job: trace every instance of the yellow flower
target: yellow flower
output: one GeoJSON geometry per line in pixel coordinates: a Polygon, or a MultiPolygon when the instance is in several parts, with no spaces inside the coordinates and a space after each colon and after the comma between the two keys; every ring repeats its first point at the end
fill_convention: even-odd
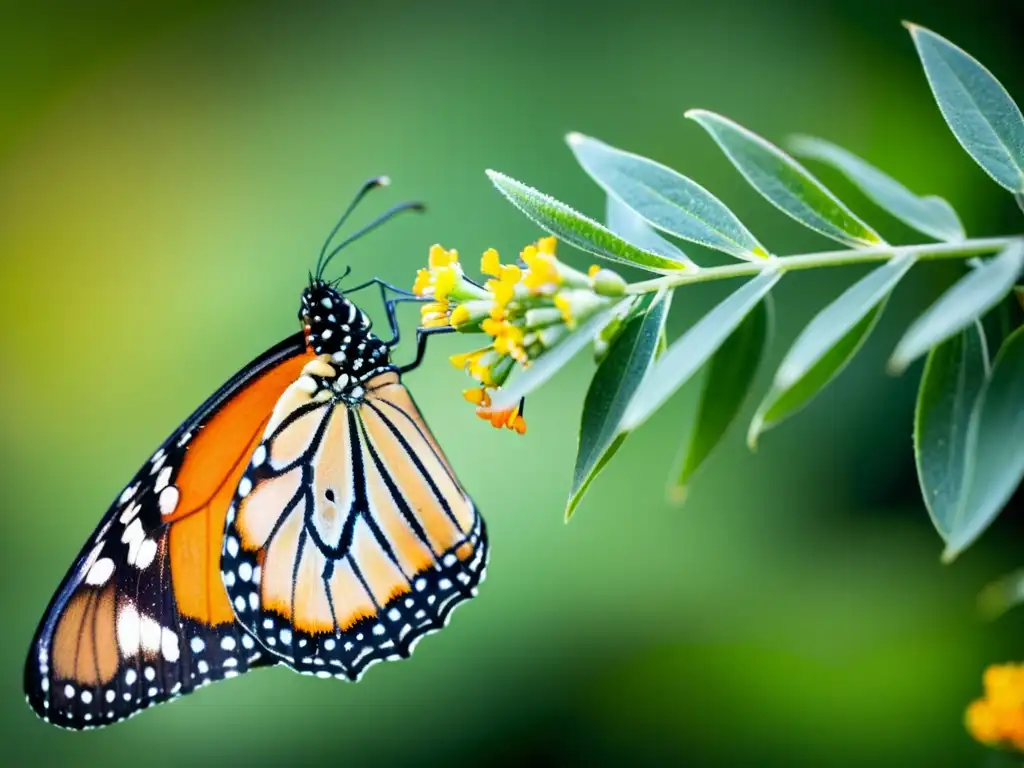
{"type": "Polygon", "coordinates": [[[563,293],[555,296],[554,301],[555,307],[560,310],[563,321],[571,330],[575,325],[575,320],[572,315],[572,310],[570,302],[567,295],[563,293]]]}
{"type": "Polygon", "coordinates": [[[494,248],[490,248],[483,253],[481,260],[481,273],[494,277],[499,277],[501,265],[498,252],[494,248]]]}
{"type": "Polygon", "coordinates": [[[453,265],[458,263],[458,253],[456,249],[448,250],[444,249],[440,244],[436,244],[430,247],[428,258],[428,263],[431,269],[453,265]]]}
{"type": "Polygon", "coordinates": [[[488,348],[482,355],[470,362],[469,369],[469,375],[486,386],[496,386],[498,382],[495,379],[493,375],[493,368],[500,358],[500,354],[492,348],[488,348]]]}
{"type": "MultiPolygon", "coordinates": [[[[522,413],[525,399],[521,399],[517,405],[505,409],[493,410],[485,406],[478,407],[476,412],[479,417],[490,422],[492,426],[499,429],[503,427],[510,429],[521,435],[526,433],[527,426],[522,413]]],[[[486,404],[489,405],[489,397],[486,404]]]]}
{"type": "Polygon", "coordinates": [[[514,407],[493,410],[490,393],[502,386],[517,366],[526,367],[568,336],[578,324],[602,308],[614,303],[612,299],[625,292],[625,282],[615,272],[595,266],[584,274],[560,262],[556,257],[557,241],[555,237],[544,237],[522,249],[519,264],[502,264],[498,251],[490,247],[480,257],[480,272],[488,278],[483,287],[464,276],[457,252],[435,245],[430,250],[427,268],[417,272],[414,291],[417,295],[430,297],[432,301],[421,309],[425,327],[451,326],[462,332],[484,332],[491,338],[490,346],[450,357],[452,364],[465,371],[481,385],[462,392],[464,398],[477,407],[477,414],[496,427],[507,428],[522,434],[526,429],[522,401],[514,407]]]}
{"type": "Polygon", "coordinates": [[[978,741],[987,745],[1011,746],[1020,751],[1024,751],[1024,664],[991,665],[984,673],[984,697],[971,703],[965,712],[965,725],[970,734],[978,741]]]}
{"type": "Polygon", "coordinates": [[[499,321],[489,318],[482,321],[481,327],[483,331],[494,338],[493,348],[501,355],[506,355],[521,363],[527,362],[527,357],[522,345],[523,339],[523,329],[505,320],[499,321]]]}
{"type": "Polygon", "coordinates": [[[490,403],[489,395],[485,387],[467,389],[463,391],[463,397],[469,402],[479,407],[489,407],[490,403]]]}
{"type": "Polygon", "coordinates": [[[463,304],[456,307],[452,312],[450,316],[450,324],[454,327],[458,327],[467,324],[470,320],[470,310],[463,304]]]}
{"type": "Polygon", "coordinates": [[[526,424],[522,413],[524,406],[524,398],[514,407],[495,411],[490,409],[491,404],[490,393],[486,387],[466,389],[463,393],[463,397],[469,402],[477,406],[476,412],[479,418],[489,421],[496,429],[504,427],[512,430],[521,435],[526,433],[526,424]]]}
{"type": "Polygon", "coordinates": [[[451,298],[463,299],[472,297],[483,298],[483,291],[465,280],[456,250],[447,250],[436,244],[430,248],[428,258],[428,268],[418,270],[412,292],[418,296],[431,296],[440,302],[451,298]]]}
{"type": "Polygon", "coordinates": [[[431,283],[432,279],[430,270],[426,269],[418,269],[413,288],[413,293],[418,296],[423,296],[431,283]]]}
{"type": "Polygon", "coordinates": [[[542,250],[536,245],[526,246],[520,255],[528,268],[522,279],[523,285],[535,294],[553,291],[563,281],[558,269],[558,262],[554,255],[553,248],[547,241],[553,241],[555,238],[542,238],[537,244],[544,243],[548,250],[542,250]]]}
{"type": "Polygon", "coordinates": [[[452,327],[462,330],[474,330],[482,320],[491,316],[495,305],[493,300],[482,300],[472,299],[456,305],[450,314],[450,323],[452,327]]]}
{"type": "Polygon", "coordinates": [[[497,262],[497,252],[492,249],[483,255],[482,270],[485,274],[493,275],[493,279],[487,281],[484,288],[494,296],[494,305],[491,311],[491,317],[496,320],[503,319],[508,305],[515,296],[515,289],[522,276],[522,270],[517,265],[503,265],[497,262]],[[487,257],[493,252],[493,260],[487,257]]]}
{"type": "Polygon", "coordinates": [[[465,370],[478,361],[484,354],[490,350],[490,346],[472,351],[452,355],[448,358],[453,366],[461,370],[465,370]]]}
{"type": "Polygon", "coordinates": [[[557,240],[553,235],[548,237],[540,238],[536,244],[537,250],[541,253],[553,256],[556,254],[557,240]]]}
{"type": "Polygon", "coordinates": [[[449,325],[449,316],[450,306],[447,301],[436,301],[431,303],[423,304],[420,309],[421,315],[421,326],[425,328],[441,327],[449,325]]]}

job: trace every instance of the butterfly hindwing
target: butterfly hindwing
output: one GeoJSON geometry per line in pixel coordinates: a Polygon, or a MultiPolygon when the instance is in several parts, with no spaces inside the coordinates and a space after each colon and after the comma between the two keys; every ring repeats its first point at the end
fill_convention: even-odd
{"type": "Polygon", "coordinates": [[[408,656],[419,638],[444,626],[453,607],[473,596],[486,568],[487,542],[483,520],[456,478],[395,370],[384,361],[374,366],[364,363],[357,345],[355,358],[343,352],[314,360],[280,399],[229,510],[222,564],[224,582],[240,621],[264,646],[298,671],[355,680],[374,661],[408,656]],[[353,373],[361,368],[367,373],[357,379],[353,373]]]}
{"type": "Polygon", "coordinates": [[[105,515],[63,581],[36,633],[25,668],[25,690],[30,705],[44,719],[68,728],[86,728],[113,723],[155,704],[275,660],[237,623],[220,578],[218,566],[226,511],[250,456],[259,441],[272,406],[308,359],[300,333],[263,354],[224,386],[173,433],[137,473],[105,515]]]}

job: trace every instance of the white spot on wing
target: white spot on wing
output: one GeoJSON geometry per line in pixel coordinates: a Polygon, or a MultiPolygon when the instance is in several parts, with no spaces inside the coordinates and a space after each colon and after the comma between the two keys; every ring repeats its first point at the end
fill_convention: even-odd
{"type": "Polygon", "coordinates": [[[136,550],[134,560],[129,556],[130,563],[141,570],[149,567],[155,557],[157,550],[157,545],[154,539],[145,538],[139,545],[136,550]]]}
{"type": "Polygon", "coordinates": [[[180,656],[178,640],[177,634],[167,628],[163,628],[161,632],[161,652],[165,660],[172,663],[176,662],[180,656]]]}
{"type": "Polygon", "coordinates": [[[137,502],[133,502],[120,515],[119,519],[122,524],[126,525],[137,515],[141,508],[140,504],[137,502]]]}
{"type": "Polygon", "coordinates": [[[115,567],[113,560],[108,557],[103,557],[96,561],[89,570],[85,578],[85,583],[90,585],[97,586],[105,584],[114,573],[115,567]]]}
{"type": "MultiPolygon", "coordinates": [[[[129,601],[125,601],[119,608],[116,629],[117,641],[122,656],[129,659],[138,653],[140,642],[140,624],[139,615],[134,605],[129,601]]],[[[126,675],[126,680],[130,675],[134,680],[134,670],[129,669],[126,675]]],[[[131,685],[131,680],[127,681],[131,685]]]]}
{"type": "Polygon", "coordinates": [[[124,490],[119,498],[119,503],[123,505],[129,501],[133,497],[137,490],[139,484],[132,484],[124,489],[124,490]]]}
{"type": "Polygon", "coordinates": [[[266,458],[267,452],[265,445],[261,444],[255,449],[251,461],[252,467],[258,467],[263,464],[266,458]]]}
{"type": "Polygon", "coordinates": [[[157,477],[154,487],[154,491],[158,493],[169,484],[173,468],[168,466],[163,468],[157,477]]]}
{"type": "Polygon", "coordinates": [[[174,485],[169,485],[160,492],[158,503],[161,514],[165,516],[172,514],[176,509],[180,496],[178,489],[174,485]]]}
{"type": "MultiPolygon", "coordinates": [[[[155,652],[159,650],[161,645],[161,638],[162,630],[160,624],[150,617],[140,613],[139,618],[139,635],[141,644],[143,649],[148,652],[155,652]]],[[[148,667],[147,670],[147,679],[153,679],[148,676],[148,667]]]]}

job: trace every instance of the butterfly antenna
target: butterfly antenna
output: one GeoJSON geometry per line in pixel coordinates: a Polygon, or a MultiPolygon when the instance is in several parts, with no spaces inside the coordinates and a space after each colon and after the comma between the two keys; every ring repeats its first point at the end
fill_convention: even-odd
{"type": "Polygon", "coordinates": [[[319,254],[315,271],[318,277],[322,274],[323,269],[321,265],[330,244],[349,216],[368,192],[376,188],[390,185],[390,180],[388,176],[383,175],[369,179],[364,183],[332,229],[325,241],[319,254]]]}
{"type": "Polygon", "coordinates": [[[331,282],[332,287],[336,288],[348,277],[352,270],[351,265],[346,265],[345,269],[342,275],[331,282]]]}
{"type": "Polygon", "coordinates": [[[425,206],[418,202],[408,202],[394,206],[366,225],[343,240],[331,250],[322,263],[318,263],[317,280],[321,277],[323,272],[335,255],[348,245],[377,228],[402,212],[410,210],[420,212],[425,211],[425,206]]]}

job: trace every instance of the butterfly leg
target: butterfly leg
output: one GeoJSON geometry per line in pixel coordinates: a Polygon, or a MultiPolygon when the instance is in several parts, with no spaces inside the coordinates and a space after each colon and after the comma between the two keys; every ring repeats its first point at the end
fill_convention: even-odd
{"type": "MultiPolygon", "coordinates": [[[[381,289],[382,300],[387,300],[386,293],[387,289],[399,295],[409,297],[413,297],[416,295],[411,292],[393,285],[375,277],[372,279],[346,290],[345,293],[353,293],[373,285],[377,285],[381,289]]],[[[428,297],[422,297],[424,299],[428,297]]],[[[418,299],[422,298],[416,297],[418,299]]]]}
{"type": "Polygon", "coordinates": [[[404,374],[418,367],[422,361],[426,350],[427,338],[432,335],[448,333],[456,330],[450,326],[442,326],[444,327],[422,328],[417,328],[416,338],[417,342],[417,349],[415,359],[410,363],[403,366],[399,366],[398,370],[400,374],[404,374]]]}
{"type": "Polygon", "coordinates": [[[378,278],[374,278],[350,289],[345,293],[352,293],[374,285],[379,287],[381,300],[384,305],[392,334],[392,338],[386,342],[390,346],[395,346],[400,338],[400,331],[396,313],[396,305],[405,302],[426,302],[433,301],[433,297],[425,296],[419,296],[392,285],[378,278]],[[389,290],[398,295],[393,297],[388,296],[389,290]]]}
{"type": "MultiPolygon", "coordinates": [[[[366,288],[376,284],[380,290],[381,299],[385,307],[392,338],[386,341],[387,345],[393,348],[399,343],[401,337],[399,324],[397,319],[396,308],[399,303],[410,302],[425,302],[434,301],[433,297],[425,296],[419,296],[390,284],[378,278],[374,278],[350,289],[345,293],[352,293],[366,288]],[[388,297],[388,290],[394,292],[397,296],[388,297]]],[[[417,328],[417,349],[415,359],[409,364],[399,367],[399,372],[403,374],[418,367],[422,361],[425,353],[427,336],[454,331],[455,329],[449,326],[430,328],[417,328]]]]}

